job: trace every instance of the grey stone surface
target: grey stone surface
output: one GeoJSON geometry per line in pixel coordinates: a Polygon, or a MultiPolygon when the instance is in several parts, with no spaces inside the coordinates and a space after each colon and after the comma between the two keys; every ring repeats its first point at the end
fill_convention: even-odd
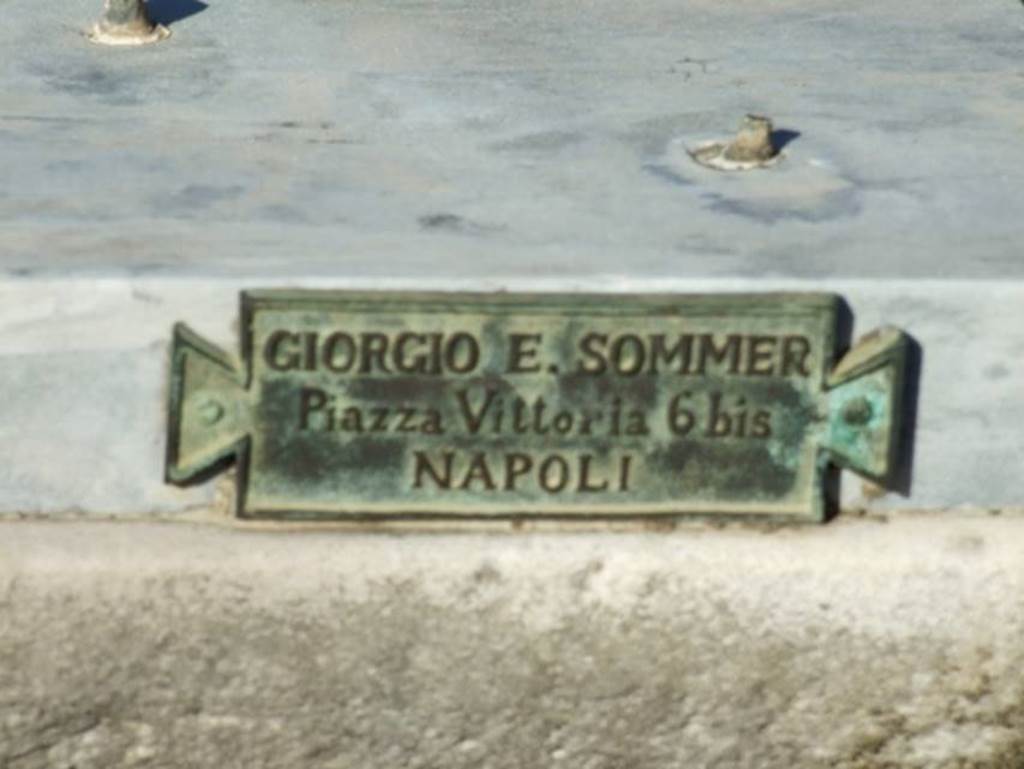
{"type": "Polygon", "coordinates": [[[886,322],[906,328],[925,347],[914,483],[909,498],[866,496],[851,478],[842,491],[847,508],[1017,507],[1024,501],[1022,380],[1024,272],[1020,251],[1024,151],[1018,54],[1024,34],[1024,5],[1006,0],[960,3],[791,0],[761,4],[666,0],[639,3],[508,0],[381,4],[250,0],[242,10],[224,3],[154,1],[153,14],[175,31],[170,40],[140,50],[113,50],[90,44],[80,33],[100,14],[98,0],[27,4],[0,0],[6,19],[0,34],[0,415],[0,514],[123,515],[178,512],[210,503],[211,488],[178,491],[162,485],[164,364],[171,323],[182,319],[233,351],[238,289],[297,285],[468,289],[720,291],[829,290],[848,297],[861,333],[886,322]],[[766,112],[790,136],[782,163],[765,172],[725,175],[690,163],[684,149],[701,140],[727,138],[747,111],[766,112]]]}
{"type": "Polygon", "coordinates": [[[367,3],[248,0],[243,9],[223,3],[155,1],[154,13],[175,31],[165,43],[127,52],[90,45],[80,33],[99,16],[98,0],[25,3],[4,1],[0,113],[0,267],[9,274],[185,273],[274,275],[527,277],[636,274],[653,277],[1022,277],[1019,242],[1024,157],[1019,120],[1024,88],[1018,73],[1024,9],[1013,0],[975,0],[965,3],[782,0],[758,4],[709,0],[648,0],[642,3],[511,0],[367,3]],[[752,111],[771,115],[779,129],[800,133],[785,147],[788,159],[769,174],[724,175],[679,159],[674,143],[731,137],[742,114],[752,111]]]}
{"type": "Polygon", "coordinates": [[[509,767],[811,769],[1019,769],[1024,763],[1024,516],[930,516],[840,520],[830,527],[777,530],[683,528],[671,533],[381,536],[184,524],[0,523],[0,764],[11,769],[112,769],[116,767],[504,768],[509,767]]]}
{"type": "MultiPolygon", "coordinates": [[[[172,514],[210,505],[213,484],[180,490],[163,483],[167,349],[172,323],[182,319],[225,349],[237,353],[238,291],[249,286],[281,286],[281,281],[234,279],[33,279],[0,285],[0,516],[32,513],[45,516],[172,514]]],[[[1020,508],[1024,503],[1024,444],[1019,427],[1024,424],[1024,324],[1017,321],[1024,302],[1024,285],[1013,282],[873,281],[830,281],[824,284],[767,279],[729,282],[624,277],[605,281],[574,280],[573,287],[609,290],[688,291],[826,289],[843,293],[855,311],[857,334],[888,323],[908,329],[924,348],[910,496],[867,494],[855,475],[845,475],[842,493],[847,509],[1020,508]]],[[[297,277],[289,285],[393,286],[472,289],[482,287],[477,279],[332,281],[297,277]]],[[[553,290],[563,285],[557,281],[523,280],[485,283],[485,287],[553,290]]]]}

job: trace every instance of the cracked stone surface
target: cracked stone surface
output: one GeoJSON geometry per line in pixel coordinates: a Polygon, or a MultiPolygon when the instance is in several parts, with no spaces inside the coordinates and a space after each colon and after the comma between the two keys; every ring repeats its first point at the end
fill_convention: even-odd
{"type": "Polygon", "coordinates": [[[11,769],[156,766],[281,767],[568,767],[649,769],[673,767],[899,769],[1017,769],[1024,764],[1024,517],[901,516],[887,522],[841,519],[829,527],[772,531],[686,528],[671,534],[529,534],[514,536],[381,536],[169,524],[0,524],[0,764],[11,769]]]}

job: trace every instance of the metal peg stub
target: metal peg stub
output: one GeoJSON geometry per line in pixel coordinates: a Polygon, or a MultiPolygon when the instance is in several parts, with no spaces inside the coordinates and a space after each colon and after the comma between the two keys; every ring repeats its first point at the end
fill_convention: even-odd
{"type": "Polygon", "coordinates": [[[105,0],[103,18],[93,26],[88,35],[90,40],[99,44],[122,46],[136,46],[157,42],[170,36],[170,30],[164,26],[153,22],[148,13],[144,0],[105,0]]]}
{"type": "Polygon", "coordinates": [[[699,164],[719,170],[734,171],[768,167],[775,164],[783,156],[775,147],[772,140],[773,127],[770,118],[754,115],[747,115],[742,122],[733,141],[729,143],[711,143],[700,146],[690,152],[691,157],[699,164]]]}

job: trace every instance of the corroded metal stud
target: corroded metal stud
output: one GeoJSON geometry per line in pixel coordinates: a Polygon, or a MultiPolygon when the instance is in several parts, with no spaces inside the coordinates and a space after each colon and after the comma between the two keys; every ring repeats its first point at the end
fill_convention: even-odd
{"type": "Polygon", "coordinates": [[[700,164],[714,169],[733,171],[767,167],[777,163],[781,156],[772,139],[773,129],[772,121],[766,117],[755,115],[747,115],[742,122],[735,138],[730,143],[711,143],[700,146],[690,152],[691,157],[700,164]]]}
{"type": "Polygon", "coordinates": [[[170,36],[170,29],[152,21],[143,0],[105,0],[104,13],[100,21],[95,24],[89,32],[89,37],[94,43],[122,46],[135,46],[157,42],[170,36]]]}

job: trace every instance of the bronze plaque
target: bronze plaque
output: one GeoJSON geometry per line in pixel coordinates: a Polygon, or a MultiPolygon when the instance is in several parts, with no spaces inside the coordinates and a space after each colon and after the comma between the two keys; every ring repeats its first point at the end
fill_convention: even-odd
{"type": "Polygon", "coordinates": [[[823,294],[651,295],[366,293],[315,291],[255,291],[241,295],[241,355],[238,361],[179,324],[174,331],[169,399],[168,481],[183,484],[207,477],[231,460],[238,464],[238,514],[245,518],[301,519],[488,518],[710,515],[758,515],[818,521],[824,517],[824,471],[831,461],[884,483],[895,461],[906,337],[895,329],[877,332],[836,362],[837,297],[823,294]]]}

